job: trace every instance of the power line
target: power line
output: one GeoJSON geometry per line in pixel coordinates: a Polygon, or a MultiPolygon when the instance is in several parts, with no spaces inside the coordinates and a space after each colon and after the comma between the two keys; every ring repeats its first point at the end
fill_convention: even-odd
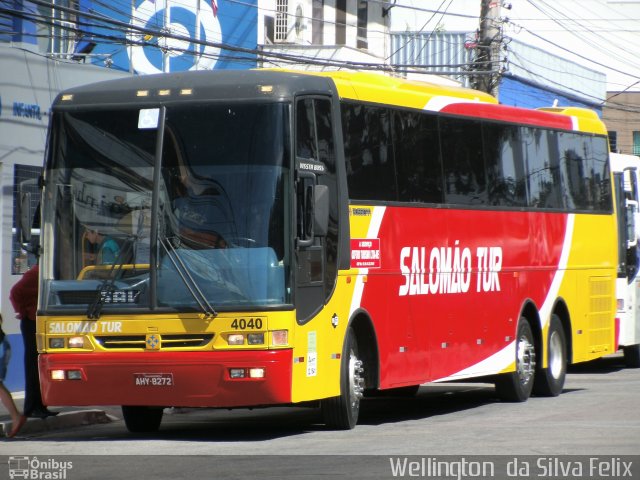
{"type": "MultiPolygon", "coordinates": [[[[604,64],[593,59],[562,46],[536,33],[521,25],[516,25],[514,22],[513,24],[537,38],[576,57],[614,72],[629,76],[630,78],[640,79],[639,77],[609,65],[604,64]]],[[[547,13],[541,9],[540,5],[535,3],[531,0],[527,0],[528,3],[545,15],[552,21],[564,28],[568,33],[572,33],[571,30],[563,26],[554,16],[547,13]]],[[[539,3],[546,4],[543,0],[539,3]]],[[[573,21],[575,21],[569,17],[565,17],[573,21]]],[[[561,13],[557,13],[557,15],[562,15],[561,13]]],[[[557,12],[557,9],[552,9],[557,12]]]]}
{"type": "MultiPolygon", "coordinates": [[[[329,60],[279,52],[269,52],[259,48],[244,48],[226,44],[222,42],[199,41],[159,29],[140,27],[104,16],[81,11],[73,8],[56,6],[55,9],[77,16],[75,27],[58,24],[59,19],[51,15],[28,13],[0,7],[0,13],[6,13],[28,19],[49,27],[54,25],[62,31],[70,32],[76,36],[93,37],[123,48],[129,46],[161,48],[167,51],[192,55],[198,55],[195,51],[174,47],[162,47],[153,42],[144,41],[144,36],[148,35],[159,38],[173,39],[205,46],[214,46],[221,51],[215,55],[204,55],[207,57],[242,62],[254,62],[253,55],[256,60],[271,64],[310,64],[322,67],[335,68],[352,68],[381,71],[389,73],[413,73],[452,76],[458,78],[478,73],[478,72],[451,70],[453,68],[469,68],[471,64],[446,65],[442,64],[430,65],[400,64],[392,66],[378,63],[329,60]],[[96,27],[115,33],[113,35],[91,31],[96,27]],[[134,37],[141,38],[137,41],[134,37]]],[[[412,8],[417,11],[430,11],[432,19],[436,14],[451,15],[448,11],[449,5],[443,12],[444,0],[438,10],[412,8]]],[[[51,3],[39,0],[32,0],[31,2],[54,12],[51,3]]],[[[111,10],[118,15],[131,17],[131,12],[126,12],[113,5],[111,10]]],[[[522,27],[527,32],[560,48],[562,47],[522,27]]],[[[553,84],[567,88],[556,81],[537,75],[540,78],[553,84]]],[[[497,71],[490,67],[486,75],[496,75],[497,71]]],[[[625,106],[612,103],[611,107],[621,109],[625,106]]],[[[240,4],[247,4],[237,0],[226,0],[240,4]]],[[[374,3],[390,3],[374,0],[368,0],[374,3]]],[[[106,6],[110,4],[104,1],[99,3],[106,6]]],[[[465,15],[469,18],[478,18],[475,16],[465,15]]],[[[624,89],[626,91],[638,82],[624,89]]],[[[568,53],[576,53],[564,48],[568,53]]],[[[605,69],[611,67],[601,64],[605,69]]],[[[525,71],[531,71],[519,65],[525,71]]]]}
{"type": "MultiPolygon", "coordinates": [[[[56,24],[57,19],[52,16],[35,15],[21,11],[8,9],[0,7],[0,13],[6,12],[18,17],[30,20],[50,27],[54,25],[62,30],[68,31],[80,36],[85,36],[108,41],[116,45],[131,46],[149,46],[161,48],[150,42],[142,40],[133,40],[133,35],[160,37],[193,43],[205,46],[212,46],[238,54],[256,55],[259,60],[269,62],[285,62],[291,64],[310,64],[325,67],[348,68],[355,68],[365,70],[375,70],[393,73],[415,73],[435,75],[464,75],[465,72],[446,70],[440,70],[434,71],[428,66],[415,65],[393,66],[369,62],[362,62],[315,59],[305,56],[238,47],[226,44],[193,39],[162,30],[157,30],[145,27],[140,27],[96,14],[90,13],[67,7],[56,7],[64,12],[77,15],[81,18],[86,18],[93,21],[78,20],[75,27],[56,24]],[[98,27],[117,32],[125,31],[125,36],[107,35],[93,31],[82,30],[83,27],[98,27]]],[[[161,47],[165,50],[195,55],[194,51],[173,47],[161,47]]],[[[226,58],[233,60],[248,61],[247,57],[236,57],[228,55],[216,55],[215,58],[226,58]]],[[[38,5],[50,7],[51,5],[39,0],[32,0],[38,5]]]]}

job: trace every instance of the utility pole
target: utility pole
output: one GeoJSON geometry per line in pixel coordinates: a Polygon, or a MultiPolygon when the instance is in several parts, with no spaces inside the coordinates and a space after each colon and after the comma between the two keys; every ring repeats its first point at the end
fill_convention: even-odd
{"type": "Polygon", "coordinates": [[[499,62],[501,39],[501,30],[499,22],[501,4],[500,0],[481,0],[480,26],[479,26],[474,69],[477,73],[473,78],[473,87],[477,89],[491,94],[497,96],[497,90],[499,78],[499,62]]]}

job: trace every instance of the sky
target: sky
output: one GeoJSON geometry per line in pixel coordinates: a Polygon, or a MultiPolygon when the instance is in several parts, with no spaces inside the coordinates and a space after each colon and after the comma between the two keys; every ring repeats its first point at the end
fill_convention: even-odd
{"type": "MultiPolygon", "coordinates": [[[[605,73],[607,77],[607,90],[611,92],[628,91],[640,91],[640,0],[505,0],[500,10],[504,35],[538,47],[576,62],[589,68],[605,73]]],[[[477,29],[481,2],[477,0],[398,0],[391,11],[391,31],[429,31],[437,28],[449,31],[473,31],[477,29]]]]}

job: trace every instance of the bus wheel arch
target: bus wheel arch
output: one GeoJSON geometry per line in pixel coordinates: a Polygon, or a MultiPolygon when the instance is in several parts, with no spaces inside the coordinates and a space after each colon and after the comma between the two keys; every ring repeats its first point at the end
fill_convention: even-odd
{"type": "Polygon", "coordinates": [[[365,366],[364,376],[366,389],[377,389],[379,385],[379,355],[378,342],[374,327],[369,315],[365,312],[360,312],[354,316],[350,322],[350,326],[354,331],[359,347],[359,354],[365,366]]]}
{"type": "Polygon", "coordinates": [[[516,329],[515,346],[515,371],[498,375],[495,380],[496,393],[501,400],[509,402],[523,402],[527,400],[531,394],[535,377],[536,353],[538,350],[536,346],[536,338],[534,334],[534,323],[531,318],[527,318],[524,314],[520,316],[516,329]]]}
{"type": "Polygon", "coordinates": [[[570,357],[570,341],[568,341],[570,330],[568,315],[564,302],[559,301],[551,316],[547,336],[545,340],[545,352],[547,360],[547,366],[543,369],[543,363],[541,360],[536,369],[536,373],[533,391],[534,395],[552,397],[557,396],[562,392],[564,385],[570,357]]]}
{"type": "Polygon", "coordinates": [[[571,334],[571,320],[568,308],[564,300],[561,297],[556,303],[553,310],[553,315],[556,315],[561,323],[563,330],[566,344],[567,364],[573,363],[572,335],[571,334]]]}
{"type": "Polygon", "coordinates": [[[341,360],[340,385],[340,396],[328,398],[321,401],[323,419],[327,427],[342,430],[354,429],[358,420],[361,400],[364,395],[365,388],[370,387],[372,381],[377,383],[377,345],[371,323],[367,315],[357,314],[350,322],[346,330],[341,360]]]}

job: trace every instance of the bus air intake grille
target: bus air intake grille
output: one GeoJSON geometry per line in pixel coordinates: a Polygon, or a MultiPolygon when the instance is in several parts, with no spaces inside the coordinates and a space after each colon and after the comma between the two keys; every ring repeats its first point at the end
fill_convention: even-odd
{"type": "MultiPolygon", "coordinates": [[[[210,343],[214,336],[213,334],[169,334],[165,335],[161,335],[161,344],[163,350],[178,348],[193,348],[202,347],[210,343]]],[[[129,336],[96,336],[95,339],[104,349],[145,349],[146,343],[146,339],[145,335],[133,335],[129,336]]]]}

